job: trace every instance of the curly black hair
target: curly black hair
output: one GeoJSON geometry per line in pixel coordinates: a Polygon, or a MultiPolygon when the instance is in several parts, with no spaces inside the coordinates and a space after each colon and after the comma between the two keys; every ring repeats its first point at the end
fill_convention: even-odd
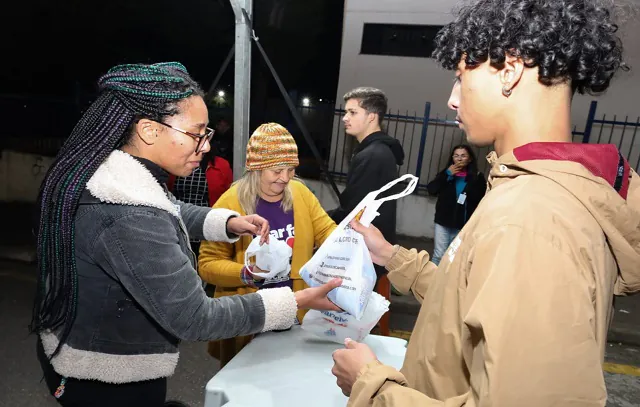
{"type": "Polygon", "coordinates": [[[528,68],[538,67],[540,83],[549,86],[570,81],[573,90],[580,93],[599,94],[607,89],[613,76],[618,69],[629,70],[623,60],[621,39],[616,35],[619,26],[613,23],[610,9],[603,1],[593,0],[480,0],[461,8],[455,20],[443,27],[436,37],[436,47],[432,55],[445,69],[455,70],[463,57],[467,67],[474,68],[490,59],[492,67],[503,68],[506,54],[522,58],[528,68]]]}

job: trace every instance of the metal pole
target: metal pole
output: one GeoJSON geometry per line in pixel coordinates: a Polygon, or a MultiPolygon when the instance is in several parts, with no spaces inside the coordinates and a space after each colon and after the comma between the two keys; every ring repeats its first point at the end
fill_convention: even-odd
{"type": "Polygon", "coordinates": [[[589,143],[592,129],[594,122],[597,109],[597,102],[595,100],[591,102],[589,111],[583,135],[583,139],[582,143],[589,143]]]}
{"type": "Polygon", "coordinates": [[[248,26],[249,22],[244,17],[242,9],[246,10],[250,18],[252,17],[252,6],[253,0],[230,0],[235,16],[235,73],[234,96],[234,136],[233,159],[234,163],[233,167],[234,179],[240,178],[244,172],[246,147],[249,136],[250,92],[251,62],[251,31],[248,26]]]}
{"type": "Polygon", "coordinates": [[[423,124],[419,149],[416,170],[416,175],[419,179],[421,174],[423,163],[423,157],[424,157],[427,135],[428,128],[430,116],[430,102],[426,102],[425,107],[423,119],[423,124]]]}

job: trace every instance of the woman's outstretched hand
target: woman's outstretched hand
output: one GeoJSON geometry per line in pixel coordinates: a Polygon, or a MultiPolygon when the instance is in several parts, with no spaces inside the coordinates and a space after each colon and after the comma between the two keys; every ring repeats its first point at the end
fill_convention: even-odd
{"type": "Polygon", "coordinates": [[[334,289],[341,286],[343,280],[339,278],[335,278],[320,286],[309,288],[295,292],[294,295],[299,309],[331,310],[332,311],[343,311],[327,298],[328,293],[334,289]]]}

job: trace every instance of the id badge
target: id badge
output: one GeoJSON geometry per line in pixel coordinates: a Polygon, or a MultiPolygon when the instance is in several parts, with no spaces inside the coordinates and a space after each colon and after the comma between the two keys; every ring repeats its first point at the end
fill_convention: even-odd
{"type": "Polygon", "coordinates": [[[457,203],[463,205],[465,202],[467,197],[465,192],[464,194],[464,192],[460,194],[458,198],[457,203]]]}

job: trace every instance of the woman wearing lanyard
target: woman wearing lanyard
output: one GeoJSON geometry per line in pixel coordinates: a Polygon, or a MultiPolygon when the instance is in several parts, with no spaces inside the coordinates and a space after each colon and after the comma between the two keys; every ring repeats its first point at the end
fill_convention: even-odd
{"type": "Polygon", "coordinates": [[[485,193],[486,187],[486,182],[483,174],[478,172],[475,154],[468,145],[459,145],[453,148],[446,168],[437,175],[427,186],[428,193],[433,196],[437,196],[435,219],[434,249],[432,262],[438,264],[448,247],[471,216],[485,193]]]}

